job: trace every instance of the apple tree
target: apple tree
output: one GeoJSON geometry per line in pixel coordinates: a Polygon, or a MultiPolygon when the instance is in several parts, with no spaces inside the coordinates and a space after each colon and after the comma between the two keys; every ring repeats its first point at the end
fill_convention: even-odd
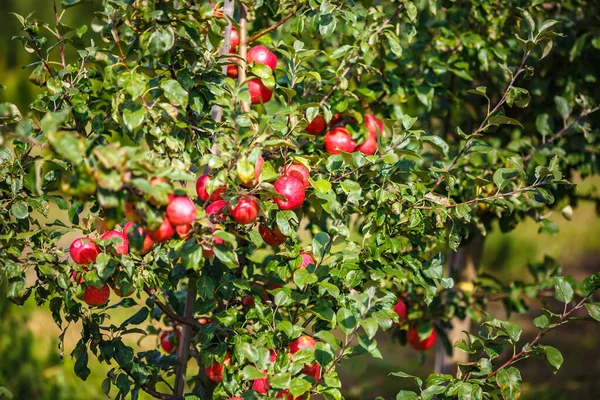
{"type": "MultiPolygon", "coordinates": [[[[549,233],[556,228],[544,215],[558,208],[568,215],[578,199],[571,177],[597,173],[598,131],[591,118],[598,107],[598,87],[567,70],[557,83],[548,82],[568,57],[574,60],[598,40],[590,33],[567,54],[553,55],[553,46],[565,39],[559,20],[577,20],[549,2],[531,1],[365,1],[312,0],[256,1],[62,0],[51,23],[16,14],[24,32],[15,37],[34,58],[30,80],[44,90],[26,111],[8,103],[0,105],[2,222],[0,226],[0,277],[12,302],[22,304],[32,295],[38,305],[46,304],[63,334],[77,322],[82,328],[75,348],[61,348],[76,359],[75,372],[84,381],[89,375],[88,361],[91,356],[112,366],[101,388],[115,399],[137,398],[142,391],[160,399],[344,398],[337,368],[342,361],[367,353],[380,358],[376,336],[381,330],[423,352],[440,342],[440,349],[470,356],[449,374],[433,373],[425,380],[396,371],[395,375],[413,380],[418,389],[399,392],[397,399],[518,398],[522,379],[515,363],[527,357],[540,357],[556,372],[563,360],[559,350],[543,344],[543,336],[587,309],[592,319],[600,320],[600,305],[591,298],[600,285],[599,273],[578,283],[551,260],[529,266],[532,279],[506,284],[490,276],[464,275],[464,261],[453,262],[491,229],[495,220],[507,231],[529,216],[549,233]],[[486,302],[500,297],[510,313],[527,310],[525,298],[549,295],[563,304],[558,310],[549,305],[534,322],[540,332],[531,343],[522,343],[519,325],[487,316],[486,302]],[[95,20],[68,27],[60,19],[72,7],[94,7],[95,20]],[[464,319],[475,319],[480,330],[457,337],[448,333],[464,319]],[[127,338],[155,337],[156,349],[143,350],[130,346],[127,338]],[[115,309],[126,309],[129,317],[119,322],[114,316],[115,309]]],[[[586,5],[584,1],[569,1],[573,15],[586,5]]]]}

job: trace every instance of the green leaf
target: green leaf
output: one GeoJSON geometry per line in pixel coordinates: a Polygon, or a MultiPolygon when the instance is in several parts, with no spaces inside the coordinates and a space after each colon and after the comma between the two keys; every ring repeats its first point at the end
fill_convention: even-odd
{"type": "Polygon", "coordinates": [[[20,219],[26,219],[29,215],[29,211],[28,206],[25,202],[19,201],[14,203],[13,203],[11,207],[11,213],[15,218],[20,219]]]}
{"type": "Polygon", "coordinates": [[[331,183],[329,181],[322,179],[315,181],[309,178],[309,181],[312,187],[316,189],[318,191],[322,193],[327,193],[331,191],[332,187],[331,183]]]}
{"type": "Polygon", "coordinates": [[[364,329],[366,334],[369,339],[372,339],[375,335],[376,334],[378,329],[378,325],[377,321],[373,318],[369,318],[362,320],[360,323],[361,327],[364,329]]]}
{"type": "Polygon", "coordinates": [[[564,97],[559,96],[555,96],[554,99],[557,109],[563,120],[567,120],[569,117],[571,113],[571,109],[567,101],[564,97]]]}
{"type": "Polygon", "coordinates": [[[306,285],[309,285],[318,281],[317,277],[314,273],[310,273],[307,269],[299,269],[295,271],[294,270],[293,279],[297,286],[302,290],[303,290],[306,285]]]}
{"type": "Polygon", "coordinates": [[[564,303],[568,303],[572,300],[573,296],[573,290],[570,284],[566,281],[564,277],[560,276],[555,278],[554,282],[555,294],[556,299],[564,303]]]}
{"type": "Polygon", "coordinates": [[[419,397],[418,396],[415,392],[402,390],[396,395],[396,400],[418,400],[419,397]]]}
{"type": "Polygon", "coordinates": [[[78,356],[75,363],[74,367],[74,371],[76,375],[80,378],[85,381],[92,371],[87,367],[88,361],[88,354],[87,350],[83,350],[78,356]]]}
{"type": "Polygon", "coordinates": [[[519,126],[523,128],[522,124],[518,121],[514,119],[504,116],[492,116],[487,121],[488,125],[514,125],[519,126]]]}
{"type": "Polygon", "coordinates": [[[416,385],[420,388],[422,387],[423,383],[421,379],[422,378],[416,377],[418,376],[411,375],[401,371],[397,371],[399,372],[394,372],[389,374],[389,375],[409,379],[415,382],[416,385]]]}
{"type": "Polygon", "coordinates": [[[84,140],[77,137],[73,134],[63,131],[51,131],[47,136],[50,143],[58,154],[67,160],[74,164],[79,164],[85,155],[86,146],[84,140]]]}
{"type": "Polygon", "coordinates": [[[421,86],[417,87],[416,92],[417,97],[421,103],[427,106],[428,110],[432,110],[431,109],[433,102],[434,92],[434,88],[429,86],[421,86]]]}
{"type": "Polygon", "coordinates": [[[555,348],[551,346],[541,345],[536,345],[533,349],[533,354],[544,359],[551,368],[554,373],[558,371],[562,365],[563,361],[563,357],[560,351],[555,348]]]}
{"type": "Polygon", "coordinates": [[[493,176],[493,180],[497,187],[501,189],[508,185],[512,179],[516,177],[519,173],[518,169],[514,168],[501,168],[496,170],[493,176]]]}
{"type": "Polygon", "coordinates": [[[249,365],[248,365],[243,368],[242,373],[245,379],[249,380],[253,380],[263,378],[267,376],[264,372],[258,370],[255,366],[249,365]]]}
{"type": "Polygon", "coordinates": [[[172,27],[156,24],[154,24],[154,27],[142,34],[140,39],[143,49],[148,49],[149,52],[156,57],[160,57],[173,47],[175,43],[175,33],[172,27]]]}
{"type": "Polygon", "coordinates": [[[428,143],[438,151],[441,153],[445,156],[447,156],[449,151],[449,146],[446,142],[445,140],[438,136],[422,136],[421,139],[424,142],[428,143]]]}
{"type": "Polygon", "coordinates": [[[163,81],[159,84],[164,93],[165,97],[173,104],[184,108],[188,105],[189,94],[181,85],[178,81],[172,79],[170,80],[163,81]]]}
{"type": "Polygon", "coordinates": [[[61,3],[61,7],[64,9],[71,7],[80,3],[83,0],[62,0],[61,3]]]}
{"type": "Polygon", "coordinates": [[[594,319],[598,321],[600,321],[600,303],[589,303],[584,305],[588,312],[590,316],[594,319]]]}
{"type": "Polygon", "coordinates": [[[132,131],[142,125],[146,116],[147,112],[145,108],[141,105],[137,104],[130,104],[123,107],[123,121],[128,130],[132,131]]]}
{"type": "Polygon", "coordinates": [[[352,333],[357,327],[359,322],[353,312],[345,308],[340,308],[336,314],[339,326],[341,331],[347,335],[352,333]]]}
{"type": "Polygon", "coordinates": [[[298,397],[309,391],[311,389],[312,385],[308,380],[301,378],[295,378],[291,380],[290,385],[290,389],[289,389],[294,398],[298,397]]]}
{"type": "Polygon", "coordinates": [[[149,309],[146,307],[142,307],[142,308],[132,316],[124,321],[121,325],[121,327],[124,327],[128,325],[137,325],[145,321],[147,318],[149,314],[149,309]]]}
{"type": "Polygon", "coordinates": [[[325,232],[319,232],[313,237],[312,244],[312,251],[317,260],[321,260],[322,258],[326,256],[327,252],[326,246],[328,245],[331,239],[329,235],[325,232]]]}

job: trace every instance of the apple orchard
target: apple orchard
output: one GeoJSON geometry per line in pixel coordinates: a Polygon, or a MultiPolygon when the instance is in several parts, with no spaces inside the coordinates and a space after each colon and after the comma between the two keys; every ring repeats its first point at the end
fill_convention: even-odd
{"type": "Polygon", "coordinates": [[[398,343],[447,363],[424,379],[393,370],[390,379],[410,379],[415,389],[399,391],[396,399],[517,399],[521,392],[521,375],[515,363],[529,357],[542,358],[555,373],[564,360],[558,349],[543,344],[543,335],[580,315],[600,320],[600,307],[592,298],[600,283],[599,273],[577,282],[551,260],[529,266],[529,278],[517,284],[478,276],[464,261],[495,225],[508,231],[527,218],[537,221],[542,232],[555,229],[544,214],[577,206],[572,178],[597,173],[598,128],[593,123],[599,91],[585,80],[572,80],[549,99],[544,96],[545,62],[562,63],[565,55],[551,56],[563,38],[557,9],[535,1],[385,1],[287,0],[281,1],[66,0],[54,5],[56,20],[44,22],[16,14],[23,32],[15,38],[33,58],[30,81],[43,89],[27,111],[8,103],[0,104],[2,209],[0,277],[12,301],[22,305],[30,296],[48,308],[61,331],[61,350],[75,359],[75,374],[86,381],[90,356],[111,366],[101,389],[113,399],[137,398],[142,391],[158,399],[342,399],[344,390],[336,368],[362,354],[381,357],[376,338],[390,334],[398,343]],[[533,322],[540,333],[526,344],[516,323],[492,318],[485,312],[488,302],[500,297],[508,314],[527,311],[527,301],[550,290],[555,298],[533,322]],[[62,20],[72,7],[93,7],[95,19],[68,27],[62,20]],[[141,351],[122,339],[155,336],[156,350],[141,351]],[[72,349],[62,345],[65,331],[81,326],[80,339],[72,349]],[[110,318],[119,307],[129,312],[124,322],[110,318]],[[456,327],[464,323],[477,325],[467,334],[456,327]]]}

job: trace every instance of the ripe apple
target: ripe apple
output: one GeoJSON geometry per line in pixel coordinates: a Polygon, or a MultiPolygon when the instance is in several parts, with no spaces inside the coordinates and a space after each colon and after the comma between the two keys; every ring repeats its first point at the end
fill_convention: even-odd
{"type": "Polygon", "coordinates": [[[300,265],[297,269],[302,269],[306,268],[310,265],[312,264],[316,264],[316,261],[314,257],[311,253],[306,252],[302,252],[301,254],[300,252],[301,260],[302,260],[300,265]]]}
{"type": "Polygon", "coordinates": [[[401,297],[398,297],[398,301],[396,305],[393,308],[394,312],[398,315],[399,319],[399,323],[403,322],[407,315],[407,308],[406,304],[401,297]]]}
{"type": "Polygon", "coordinates": [[[268,376],[263,378],[259,378],[254,380],[252,385],[252,389],[262,394],[266,394],[269,388],[270,388],[270,384],[268,380],[268,376]]]}
{"type": "Polygon", "coordinates": [[[211,177],[208,175],[204,175],[199,177],[196,184],[196,190],[199,198],[203,201],[215,201],[220,200],[222,195],[226,191],[226,186],[224,185],[217,188],[210,194],[207,191],[207,182],[211,177]]]}
{"type": "Polygon", "coordinates": [[[210,323],[210,319],[206,318],[199,318],[198,322],[202,325],[206,325],[206,324],[210,323]]]}
{"type": "Polygon", "coordinates": [[[155,230],[148,233],[150,237],[154,242],[158,243],[162,243],[167,241],[172,238],[175,232],[174,228],[169,219],[165,216],[160,226],[155,230]]]}
{"type": "Polygon", "coordinates": [[[384,125],[382,121],[376,117],[370,114],[365,114],[364,118],[365,124],[370,134],[370,137],[374,137],[375,138],[384,131],[384,125]]]}
{"type": "Polygon", "coordinates": [[[261,224],[258,229],[260,234],[266,244],[273,246],[278,246],[286,241],[287,237],[281,233],[276,225],[273,229],[269,229],[265,224],[261,224]]]}
{"type": "Polygon", "coordinates": [[[231,359],[229,353],[226,353],[225,357],[222,364],[218,363],[215,359],[213,362],[207,369],[206,367],[206,373],[209,379],[215,382],[222,382],[224,367],[231,365],[231,359]]]}
{"type": "MultiPolygon", "coordinates": [[[[204,258],[212,258],[214,254],[213,246],[211,245],[207,245],[203,246],[203,254],[204,258]]],[[[223,240],[219,237],[215,236],[212,237],[213,243],[214,244],[222,244],[223,240]]]]}
{"type": "Polygon", "coordinates": [[[177,234],[181,239],[186,239],[189,235],[189,233],[192,229],[193,228],[191,224],[187,224],[185,225],[177,225],[174,227],[177,234]]]}
{"type": "Polygon", "coordinates": [[[214,215],[213,219],[217,221],[221,221],[221,222],[226,220],[226,216],[224,213],[223,208],[229,205],[228,201],[222,200],[218,200],[214,202],[207,206],[206,210],[206,214],[210,216],[214,215]]]}
{"type": "Polygon", "coordinates": [[[247,82],[249,91],[251,98],[251,103],[254,104],[267,103],[271,98],[274,90],[269,89],[264,85],[260,79],[254,79],[247,82]]]}
{"type": "Polygon", "coordinates": [[[305,130],[306,130],[307,133],[314,135],[318,135],[322,133],[325,129],[326,127],[326,122],[324,117],[320,115],[317,115],[307,126],[305,130]]]}
{"type": "Polygon", "coordinates": [[[255,305],[255,299],[250,296],[244,296],[242,299],[242,305],[246,307],[250,307],[255,305]]]}
{"type": "Polygon", "coordinates": [[[107,303],[110,296],[110,288],[106,283],[99,289],[94,286],[86,286],[83,292],[82,297],[84,302],[91,306],[102,306],[107,303]]]}
{"type": "Polygon", "coordinates": [[[253,62],[257,64],[263,64],[267,66],[274,72],[276,67],[277,61],[275,54],[271,52],[264,46],[258,45],[249,50],[246,57],[248,64],[253,62]]]}
{"type": "Polygon", "coordinates": [[[232,397],[227,400],[245,400],[241,397],[232,397]]]}
{"type": "Polygon", "coordinates": [[[324,140],[325,148],[328,153],[333,154],[339,154],[340,151],[349,152],[353,152],[356,147],[356,143],[351,137],[348,131],[345,128],[339,127],[331,130],[326,133],[324,140]]]}
{"type": "Polygon", "coordinates": [[[239,200],[234,208],[230,212],[231,216],[237,223],[245,225],[247,224],[251,224],[257,219],[259,211],[259,206],[257,200],[252,196],[242,196],[239,200]]]}
{"type": "Polygon", "coordinates": [[[367,139],[356,148],[356,151],[358,151],[368,155],[371,155],[375,153],[377,149],[377,139],[374,138],[370,136],[367,139]]]}
{"type": "Polygon", "coordinates": [[[167,217],[172,225],[183,225],[190,224],[196,220],[197,214],[196,207],[192,200],[187,197],[183,196],[174,196],[167,206],[166,211],[167,217]]]}
{"type": "Polygon", "coordinates": [[[321,371],[320,366],[317,362],[314,363],[305,365],[305,366],[301,372],[301,373],[311,377],[318,381],[320,379],[320,375],[321,371]]]}
{"type": "Polygon", "coordinates": [[[425,351],[431,348],[435,344],[436,340],[436,333],[434,329],[432,329],[430,335],[426,339],[422,340],[419,337],[417,325],[413,325],[407,332],[407,342],[415,349],[421,351],[425,351]]]}
{"type": "Polygon", "coordinates": [[[181,340],[181,332],[178,330],[171,331],[167,331],[162,333],[160,337],[160,343],[162,348],[166,353],[171,354],[177,353],[179,349],[179,344],[181,340]]]}
{"type": "Polygon", "coordinates": [[[231,29],[230,41],[230,45],[231,49],[235,49],[239,45],[240,39],[239,35],[234,25],[231,29]]]}
{"type": "Polygon", "coordinates": [[[314,349],[316,346],[316,340],[310,336],[302,335],[295,341],[290,343],[289,346],[290,354],[294,354],[300,350],[306,348],[310,348],[314,349]]]}
{"type": "Polygon", "coordinates": [[[70,253],[71,257],[75,263],[82,265],[87,265],[95,261],[100,252],[99,248],[91,239],[87,238],[78,238],[71,243],[70,248],[70,253]]]}
{"type": "Polygon", "coordinates": [[[294,177],[302,182],[304,188],[309,188],[310,184],[309,180],[310,174],[309,170],[302,164],[296,163],[284,166],[281,170],[281,174],[290,176],[294,177]]]}
{"type": "MultiPolygon", "coordinates": [[[[144,227],[139,226],[138,231],[139,235],[143,238],[143,248],[141,252],[142,255],[147,253],[151,249],[154,244],[154,242],[150,236],[146,234],[144,227]]],[[[127,236],[129,241],[129,237],[133,237],[134,233],[133,228],[134,230],[135,222],[129,222],[123,227],[123,231],[127,236]]]]}
{"type": "Polygon", "coordinates": [[[276,197],[275,201],[281,210],[294,210],[301,207],[305,199],[305,188],[302,182],[293,176],[283,176],[278,178],[274,184],[274,188],[276,192],[284,196],[285,198],[276,197]]]}
{"type": "MultiPolygon", "coordinates": [[[[228,64],[227,67],[227,76],[234,79],[238,77],[238,66],[235,64],[228,64]]],[[[229,59],[230,62],[234,62],[236,60],[232,58],[229,59]]]]}
{"type": "Polygon", "coordinates": [[[116,238],[120,240],[114,245],[117,254],[127,254],[129,249],[128,240],[126,234],[113,230],[114,231],[109,231],[103,234],[101,237],[102,240],[108,240],[114,238],[116,238]]]}

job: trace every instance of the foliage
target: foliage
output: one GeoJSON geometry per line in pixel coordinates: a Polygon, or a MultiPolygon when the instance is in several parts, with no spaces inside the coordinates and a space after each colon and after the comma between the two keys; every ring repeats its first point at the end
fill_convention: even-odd
{"type": "MultiPolygon", "coordinates": [[[[403,343],[408,329],[415,326],[422,340],[434,329],[443,341],[452,316],[471,315],[482,321],[481,331],[454,345],[475,357],[461,366],[457,377],[433,374],[425,382],[411,376],[421,392],[401,392],[397,398],[518,398],[522,378],[513,363],[528,356],[542,357],[556,371],[563,359],[556,349],[538,343],[547,331],[565,323],[583,306],[598,320],[598,304],[586,302],[600,284],[598,274],[579,285],[550,260],[530,267],[533,280],[504,286],[490,276],[467,285],[443,273],[444,255],[489,230],[494,219],[507,231],[528,216],[537,221],[544,233],[556,230],[544,215],[557,207],[567,215],[578,199],[569,177],[597,173],[598,130],[590,121],[598,107],[595,77],[563,74],[560,88],[548,88],[553,65],[566,62],[564,53],[553,59],[552,46],[563,39],[557,18],[569,20],[554,3],[512,1],[509,5],[488,1],[371,2],[315,1],[247,2],[250,36],[275,51],[280,61],[275,71],[253,62],[247,72],[274,90],[274,100],[251,108],[247,80],[227,78],[229,21],[209,2],[105,0],[92,23],[66,27],[57,11],[55,23],[43,23],[30,16],[15,15],[25,33],[15,38],[37,58],[29,80],[45,89],[25,114],[9,103],[0,105],[2,127],[0,273],[11,300],[21,305],[32,294],[38,304],[49,303],[55,322],[65,331],[72,322],[82,321],[81,339],[72,352],[78,377],[87,379],[89,356],[114,365],[101,388],[118,399],[144,391],[158,398],[180,398],[178,385],[185,370],[177,360],[192,355],[201,371],[187,375],[188,394],[202,398],[257,397],[251,382],[267,376],[270,384],[269,399],[288,389],[293,398],[319,393],[330,399],[342,398],[336,367],[340,361],[365,352],[380,358],[375,333],[391,329],[403,343]],[[260,223],[287,236],[284,244],[271,251],[253,225],[238,225],[227,211],[225,220],[206,214],[207,201],[196,200],[198,214],[189,233],[160,244],[144,255],[141,235],[135,229],[128,234],[131,252],[116,254],[113,240],[101,240],[100,234],[133,219],[137,226],[153,232],[163,223],[170,195],[186,196],[195,179],[210,170],[209,193],[226,184],[223,196],[233,210],[244,196],[254,196],[260,203],[260,223]],[[338,113],[358,144],[369,135],[363,121],[368,112],[384,119],[376,154],[324,152],[322,139],[304,132],[308,123],[321,114],[329,124],[338,113]],[[565,305],[561,314],[546,310],[535,322],[541,334],[517,351],[521,328],[510,322],[487,318],[483,309],[490,297],[504,292],[507,310],[521,312],[527,307],[523,298],[550,293],[565,305]],[[280,210],[274,184],[282,167],[293,162],[310,168],[310,184],[302,209],[280,210]],[[128,335],[146,335],[184,327],[178,356],[153,351],[137,352],[121,340],[128,335]],[[62,238],[74,229],[97,241],[102,253],[85,268],[69,259],[62,238]],[[80,300],[85,289],[133,285],[138,295],[103,307],[88,307],[80,300]],[[206,379],[205,368],[232,358],[216,388],[206,379]],[[290,355],[289,345],[304,333],[318,339],[316,346],[290,355]],[[393,308],[401,294],[409,306],[408,317],[400,322],[393,308]],[[131,316],[121,323],[111,319],[111,309],[131,308],[131,316]],[[322,374],[316,378],[302,371],[317,361],[322,374]],[[503,364],[497,361],[505,347],[512,347],[514,356],[503,364]],[[51,221],[42,218],[58,208],[65,217],[51,221]],[[313,262],[301,269],[302,253],[311,253],[313,262]],[[257,177],[254,167],[260,156],[266,160],[257,177]],[[36,283],[26,284],[26,272],[35,271],[36,283]],[[65,47],[78,50],[72,59],[65,56],[65,47]]],[[[592,31],[576,42],[569,56],[573,61],[598,43],[592,31]]],[[[583,1],[569,3],[572,14],[589,5],[583,1]]],[[[61,7],[83,6],[88,2],[64,0],[61,7]]]]}

